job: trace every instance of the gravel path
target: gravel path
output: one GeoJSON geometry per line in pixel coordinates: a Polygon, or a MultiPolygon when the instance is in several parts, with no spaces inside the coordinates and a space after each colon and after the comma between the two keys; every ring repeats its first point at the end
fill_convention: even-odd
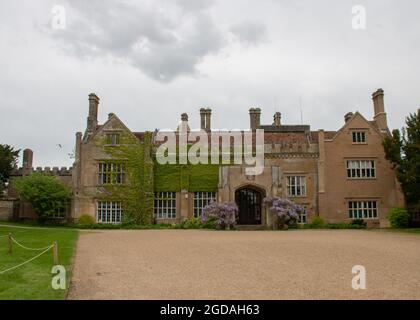
{"type": "Polygon", "coordinates": [[[81,233],[77,249],[74,272],[68,299],[420,299],[420,236],[402,233],[394,233],[382,231],[334,230],[309,230],[280,232],[266,231],[248,231],[224,232],[197,230],[106,230],[81,233]],[[352,270],[353,265],[363,265],[366,269],[366,290],[355,290],[351,288],[352,270]]]}

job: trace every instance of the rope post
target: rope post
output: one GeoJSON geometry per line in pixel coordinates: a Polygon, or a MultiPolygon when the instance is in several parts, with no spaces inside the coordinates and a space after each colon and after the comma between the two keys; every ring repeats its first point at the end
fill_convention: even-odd
{"type": "Polygon", "coordinates": [[[8,253],[11,254],[12,254],[12,236],[10,232],[8,235],[8,240],[9,248],[8,253]]]}
{"type": "Polygon", "coordinates": [[[53,246],[53,261],[54,265],[58,265],[59,264],[58,253],[58,246],[57,241],[54,241],[53,246]]]}

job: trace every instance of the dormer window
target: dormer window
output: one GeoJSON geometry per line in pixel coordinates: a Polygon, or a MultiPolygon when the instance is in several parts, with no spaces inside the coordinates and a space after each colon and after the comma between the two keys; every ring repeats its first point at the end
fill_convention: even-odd
{"type": "Polygon", "coordinates": [[[366,143],[366,132],[364,131],[353,131],[352,134],[352,139],[353,143],[366,143]]]}
{"type": "Polygon", "coordinates": [[[111,145],[119,145],[120,143],[120,134],[116,133],[108,133],[106,137],[106,144],[111,145]]]}

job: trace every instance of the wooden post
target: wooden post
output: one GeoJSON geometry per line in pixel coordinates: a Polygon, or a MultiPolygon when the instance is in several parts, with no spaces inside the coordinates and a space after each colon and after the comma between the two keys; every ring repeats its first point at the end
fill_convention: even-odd
{"type": "Polygon", "coordinates": [[[10,232],[8,235],[8,236],[9,251],[7,252],[10,254],[12,254],[12,236],[10,232]]]}
{"type": "Polygon", "coordinates": [[[53,246],[53,261],[54,265],[58,265],[59,264],[58,253],[58,246],[57,241],[54,241],[53,246]]]}

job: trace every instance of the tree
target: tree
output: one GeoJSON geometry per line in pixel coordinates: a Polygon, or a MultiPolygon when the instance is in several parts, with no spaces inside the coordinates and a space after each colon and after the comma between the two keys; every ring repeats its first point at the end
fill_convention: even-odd
{"type": "Polygon", "coordinates": [[[16,181],[14,186],[21,199],[31,203],[41,222],[43,222],[49,217],[60,211],[65,209],[67,203],[70,199],[71,195],[71,190],[60,181],[57,177],[48,175],[41,173],[34,173],[16,181]]]}
{"type": "Polygon", "coordinates": [[[387,160],[391,162],[396,172],[397,179],[401,184],[402,189],[409,207],[415,207],[420,208],[420,109],[418,109],[416,113],[410,114],[406,119],[406,127],[402,128],[401,131],[393,129],[392,136],[385,138],[383,144],[387,160]]]}
{"type": "Polygon", "coordinates": [[[17,162],[20,150],[14,150],[14,148],[6,144],[0,144],[0,195],[5,185],[5,184],[8,180],[11,172],[13,168],[17,165],[17,162]]]}

